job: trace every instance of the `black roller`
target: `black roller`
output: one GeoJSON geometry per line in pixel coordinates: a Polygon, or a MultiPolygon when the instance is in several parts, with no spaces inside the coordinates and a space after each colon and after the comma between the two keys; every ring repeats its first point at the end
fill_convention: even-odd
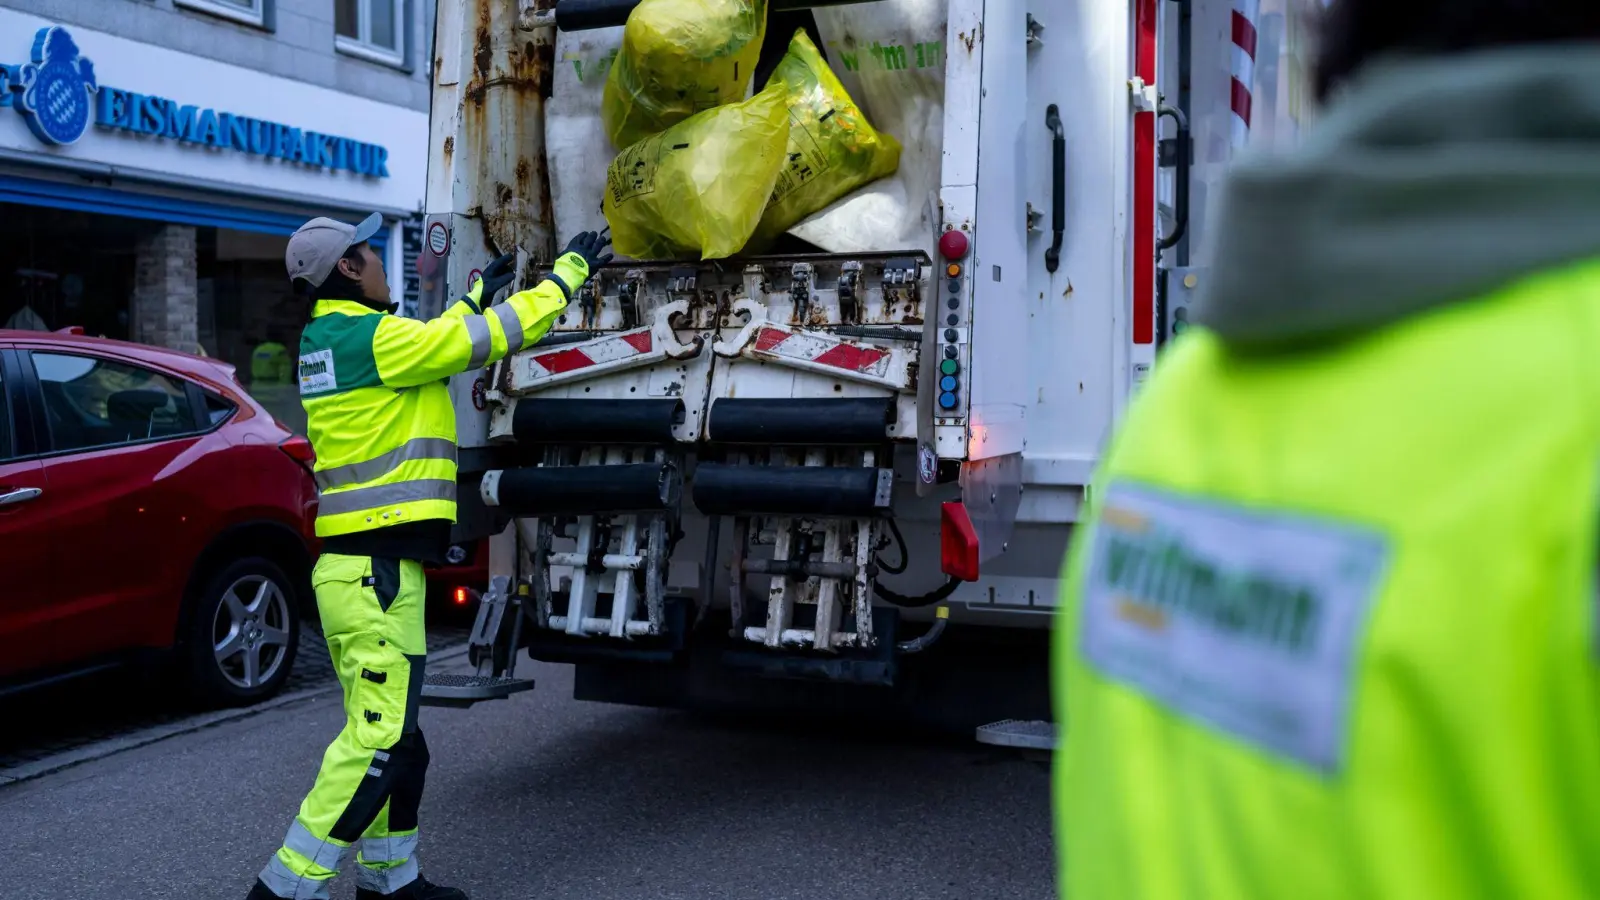
{"type": "Polygon", "coordinates": [[[887,440],[887,428],[894,420],[894,399],[889,397],[878,398],[802,399],[717,399],[711,406],[709,420],[709,438],[716,443],[778,445],[876,445],[887,440]]]}
{"type": "Polygon", "coordinates": [[[892,470],[861,467],[772,467],[703,463],[696,467],[692,489],[695,506],[706,515],[778,515],[832,517],[858,517],[884,513],[888,509],[892,479],[892,470]]]}
{"type": "MultiPolygon", "coordinates": [[[[638,5],[639,0],[559,0],[555,9],[555,24],[560,31],[571,32],[589,30],[624,25],[633,8],[638,5]]],[[[815,8],[864,2],[866,0],[771,0],[768,6],[770,12],[815,8]]]]}
{"type": "Polygon", "coordinates": [[[674,441],[673,428],[685,421],[685,406],[679,399],[614,400],[610,399],[519,399],[513,415],[512,432],[518,443],[649,444],[668,444],[674,441]]]}
{"type": "Polygon", "coordinates": [[[501,471],[497,488],[500,508],[510,515],[539,517],[659,512],[677,505],[681,492],[681,474],[674,465],[653,463],[599,466],[514,468],[501,471]]]}

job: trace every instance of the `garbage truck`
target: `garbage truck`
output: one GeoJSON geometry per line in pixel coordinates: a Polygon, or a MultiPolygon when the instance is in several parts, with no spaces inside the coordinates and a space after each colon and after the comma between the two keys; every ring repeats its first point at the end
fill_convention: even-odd
{"type": "MultiPolygon", "coordinates": [[[[430,674],[423,703],[466,707],[533,687],[525,659],[571,663],[579,699],[652,706],[856,710],[875,716],[918,710],[998,744],[1050,745],[1045,658],[1058,572],[1105,439],[1169,341],[1181,340],[1190,301],[1205,280],[1206,214],[1235,155],[1291,142],[1309,119],[1306,40],[1319,0],[765,0],[765,45],[750,82],[757,91],[794,32],[805,31],[871,124],[902,144],[898,169],[806,217],[762,253],[721,258],[617,259],[599,269],[537,344],[450,383],[458,419],[460,542],[489,541],[491,577],[469,639],[475,674],[430,674]]],[[[538,283],[573,234],[603,228],[607,168],[618,155],[601,120],[605,86],[637,0],[439,0],[436,22],[420,312],[436,316],[500,253],[517,253],[519,288],[538,283]]]]}

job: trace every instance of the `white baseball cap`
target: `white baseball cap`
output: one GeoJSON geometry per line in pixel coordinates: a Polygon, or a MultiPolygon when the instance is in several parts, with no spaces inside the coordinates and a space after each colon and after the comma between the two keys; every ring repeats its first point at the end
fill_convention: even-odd
{"type": "Polygon", "coordinates": [[[368,240],[383,227],[383,217],[378,213],[373,213],[356,226],[326,217],[311,219],[294,232],[289,239],[285,255],[286,267],[290,280],[304,279],[314,287],[321,286],[333,271],[339,259],[352,247],[368,240]]]}

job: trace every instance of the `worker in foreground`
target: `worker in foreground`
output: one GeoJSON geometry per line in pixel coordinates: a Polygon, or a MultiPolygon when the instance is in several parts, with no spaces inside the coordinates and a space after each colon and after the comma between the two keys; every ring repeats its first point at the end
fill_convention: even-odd
{"type": "Polygon", "coordinates": [[[1064,579],[1054,678],[1063,743],[1054,784],[1062,894],[1075,900],[1376,900],[1600,897],[1600,639],[1596,579],[1600,518],[1600,5],[1574,0],[1335,0],[1323,23],[1317,82],[1330,107],[1296,152],[1240,166],[1227,189],[1212,278],[1192,328],[1168,349],[1113,440],[1064,579]]]}
{"type": "Polygon", "coordinates": [[[418,812],[430,753],[416,722],[426,654],[423,562],[442,562],[456,513],[456,427],[445,378],[490,364],[539,340],[596,266],[609,259],[602,235],[580,234],[556,262],[549,280],[491,306],[494,296],[514,280],[514,253],[495,259],[465,297],[432,322],[396,317],[383,263],[367,242],[382,224],[376,213],[356,226],[320,217],[304,224],[289,240],[285,258],[290,279],[313,300],[310,321],[302,335],[296,375],[314,449],[319,505],[315,528],[323,549],[312,575],[321,622],[345,699],[346,724],[325,754],[316,780],[279,849],[262,872],[248,899],[329,897],[330,883],[352,850],[357,850],[358,900],[466,900],[463,891],[431,884],[420,875],[417,862],[418,812]]]}

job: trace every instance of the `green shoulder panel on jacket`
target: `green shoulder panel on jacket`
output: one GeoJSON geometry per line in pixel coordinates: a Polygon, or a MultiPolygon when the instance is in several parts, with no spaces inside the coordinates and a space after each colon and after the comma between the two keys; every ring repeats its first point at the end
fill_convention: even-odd
{"type": "Polygon", "coordinates": [[[302,332],[298,365],[298,381],[303,399],[342,393],[364,387],[382,386],[373,353],[373,334],[384,316],[374,315],[353,316],[338,314],[316,316],[302,332]]]}

